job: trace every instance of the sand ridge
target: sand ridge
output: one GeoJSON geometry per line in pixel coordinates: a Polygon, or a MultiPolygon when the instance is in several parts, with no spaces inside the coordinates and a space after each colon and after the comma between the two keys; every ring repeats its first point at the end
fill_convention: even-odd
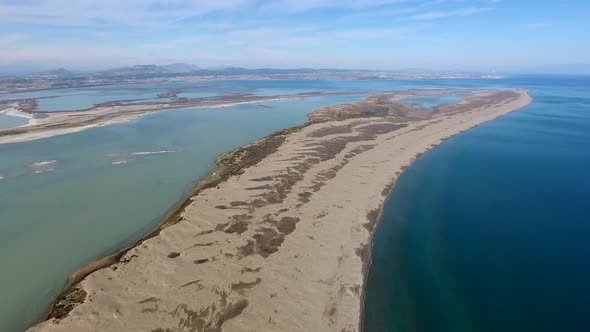
{"type": "MultiPolygon", "coordinates": [[[[506,92],[484,93],[473,95],[433,116],[412,118],[396,113],[399,108],[385,103],[387,110],[356,117],[353,112],[342,119],[314,122],[283,132],[270,153],[200,190],[175,215],[173,224],[116,258],[116,263],[92,273],[61,296],[54,306],[53,318],[33,327],[34,331],[359,331],[365,275],[370,263],[371,238],[381,207],[397,177],[416,158],[449,137],[528,105],[532,99],[524,89],[506,92]]],[[[257,149],[225,156],[235,162],[257,149]]],[[[317,110],[325,115],[342,109],[337,107],[317,110]]]]}

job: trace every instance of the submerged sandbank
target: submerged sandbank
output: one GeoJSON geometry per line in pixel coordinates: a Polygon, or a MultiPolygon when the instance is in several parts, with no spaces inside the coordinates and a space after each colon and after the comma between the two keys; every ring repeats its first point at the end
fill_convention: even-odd
{"type": "Polygon", "coordinates": [[[362,104],[339,105],[318,110],[310,116],[313,121],[305,125],[278,132],[260,141],[223,155],[217,160],[215,173],[195,188],[193,195],[179,206],[153,234],[129,250],[93,263],[73,274],[74,285],[60,296],[53,307],[50,319],[32,330],[62,331],[111,330],[186,328],[201,331],[232,330],[293,331],[316,330],[358,331],[365,272],[370,262],[370,239],[382,204],[397,176],[418,155],[453,135],[527,105],[532,100],[526,91],[517,90],[513,92],[485,93],[469,96],[439,113],[428,116],[392,102],[393,95],[370,99],[362,104]],[[108,266],[88,275],[92,270],[108,266]]]}

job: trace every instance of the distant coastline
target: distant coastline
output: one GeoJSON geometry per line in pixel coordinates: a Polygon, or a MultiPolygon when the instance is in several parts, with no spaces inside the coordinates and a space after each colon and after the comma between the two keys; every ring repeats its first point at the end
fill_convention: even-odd
{"type": "Polygon", "coordinates": [[[67,88],[83,88],[106,85],[175,82],[199,82],[229,80],[354,80],[381,79],[455,79],[470,78],[493,79],[504,78],[505,76],[496,74],[476,73],[469,73],[457,71],[439,72],[417,71],[405,71],[346,69],[311,69],[307,68],[293,69],[280,69],[264,68],[252,69],[237,67],[201,68],[187,64],[177,64],[160,66],[156,65],[138,65],[81,73],[72,72],[66,69],[61,68],[23,75],[17,75],[0,77],[0,94],[15,93],[67,88]]]}
{"type": "Polygon", "coordinates": [[[307,124],[275,133],[262,140],[220,156],[213,174],[195,188],[189,197],[171,212],[159,228],[133,247],[88,265],[72,275],[73,283],[54,303],[50,319],[31,330],[102,330],[112,328],[110,300],[113,296],[129,304],[118,309],[125,311],[127,327],[163,328],[187,323],[198,330],[221,327],[262,330],[318,328],[324,330],[359,329],[361,321],[364,283],[370,264],[372,236],[383,205],[400,173],[421,154],[453,135],[528,105],[532,99],[525,90],[472,94],[458,103],[442,106],[437,114],[428,116],[412,107],[396,103],[406,91],[373,97],[362,103],[330,106],[313,112],[307,124]],[[300,310],[319,300],[321,304],[302,323],[300,310]],[[131,284],[138,273],[150,273],[150,280],[139,288],[131,284]],[[97,312],[101,319],[92,326],[86,319],[91,312],[97,312]],[[199,303],[191,302],[189,286],[199,294],[199,303]],[[313,281],[322,275],[331,276],[329,283],[313,281]],[[275,313],[268,320],[261,312],[274,309],[275,313]],[[173,280],[165,276],[167,272],[174,272],[173,280]],[[293,302],[301,303],[302,307],[293,308],[293,302]],[[188,321],[192,311],[199,314],[188,321]],[[165,313],[170,311],[178,313],[172,316],[165,313]],[[190,279],[196,273],[199,280],[190,279]],[[278,285],[290,285],[284,290],[278,285]],[[290,307],[292,312],[280,310],[290,307]],[[177,288],[172,284],[183,283],[177,288]]]}

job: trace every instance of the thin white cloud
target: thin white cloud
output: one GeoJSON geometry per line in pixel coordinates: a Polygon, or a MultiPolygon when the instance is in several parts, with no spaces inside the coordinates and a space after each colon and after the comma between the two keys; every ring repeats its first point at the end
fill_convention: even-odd
{"type": "Polygon", "coordinates": [[[157,23],[174,22],[185,18],[199,16],[221,11],[237,10],[252,5],[255,0],[124,0],[78,0],[74,1],[68,0],[23,0],[23,1],[0,4],[0,20],[4,23],[21,23],[66,25],[102,25],[111,24],[134,25],[150,25],[157,23]]]}
{"type": "Polygon", "coordinates": [[[0,46],[6,46],[11,45],[30,38],[31,36],[27,34],[21,33],[10,33],[8,34],[0,35],[0,46]]]}
{"type": "Polygon", "coordinates": [[[377,6],[396,4],[407,2],[417,1],[415,0],[280,0],[276,1],[268,2],[260,6],[260,12],[301,12],[321,8],[351,8],[355,9],[364,8],[369,8],[377,6]]]}
{"type": "Polygon", "coordinates": [[[463,17],[492,9],[487,0],[276,0],[169,0],[0,0],[0,26],[8,26],[10,30],[30,32],[36,39],[26,34],[0,34],[0,46],[10,52],[0,52],[0,65],[44,63],[49,67],[65,66],[70,67],[113,66],[142,63],[187,62],[203,65],[248,65],[320,66],[340,60],[342,65],[355,63],[375,62],[386,53],[389,60],[400,41],[418,36],[436,24],[434,20],[450,17],[463,17]],[[315,15],[312,21],[306,12],[316,9],[329,9],[326,15],[315,15]],[[80,29],[71,29],[65,34],[59,26],[85,26],[80,29]],[[365,51],[365,46],[382,52],[365,51]],[[464,8],[468,2],[472,7],[464,8]]]}
{"type": "Polygon", "coordinates": [[[415,15],[409,17],[410,19],[421,20],[429,20],[445,18],[452,17],[462,17],[469,16],[483,12],[485,12],[494,9],[491,7],[471,7],[467,8],[462,8],[453,10],[443,11],[433,11],[415,15]]]}

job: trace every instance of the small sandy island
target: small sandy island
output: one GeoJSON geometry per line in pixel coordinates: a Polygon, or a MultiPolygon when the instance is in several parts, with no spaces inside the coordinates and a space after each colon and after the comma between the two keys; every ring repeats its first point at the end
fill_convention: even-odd
{"type": "Polygon", "coordinates": [[[172,212],[158,229],[133,247],[85,266],[71,276],[73,283],[56,299],[47,320],[29,330],[36,331],[358,331],[362,317],[364,279],[369,266],[372,234],[380,215],[380,210],[396,179],[411,162],[449,137],[528,105],[532,99],[524,89],[471,94],[455,104],[441,106],[433,114],[395,101],[421,92],[400,92],[370,97],[362,103],[326,107],[311,113],[307,124],[275,133],[264,139],[223,155],[217,159],[215,173],[197,185],[191,195],[172,212]]]}

